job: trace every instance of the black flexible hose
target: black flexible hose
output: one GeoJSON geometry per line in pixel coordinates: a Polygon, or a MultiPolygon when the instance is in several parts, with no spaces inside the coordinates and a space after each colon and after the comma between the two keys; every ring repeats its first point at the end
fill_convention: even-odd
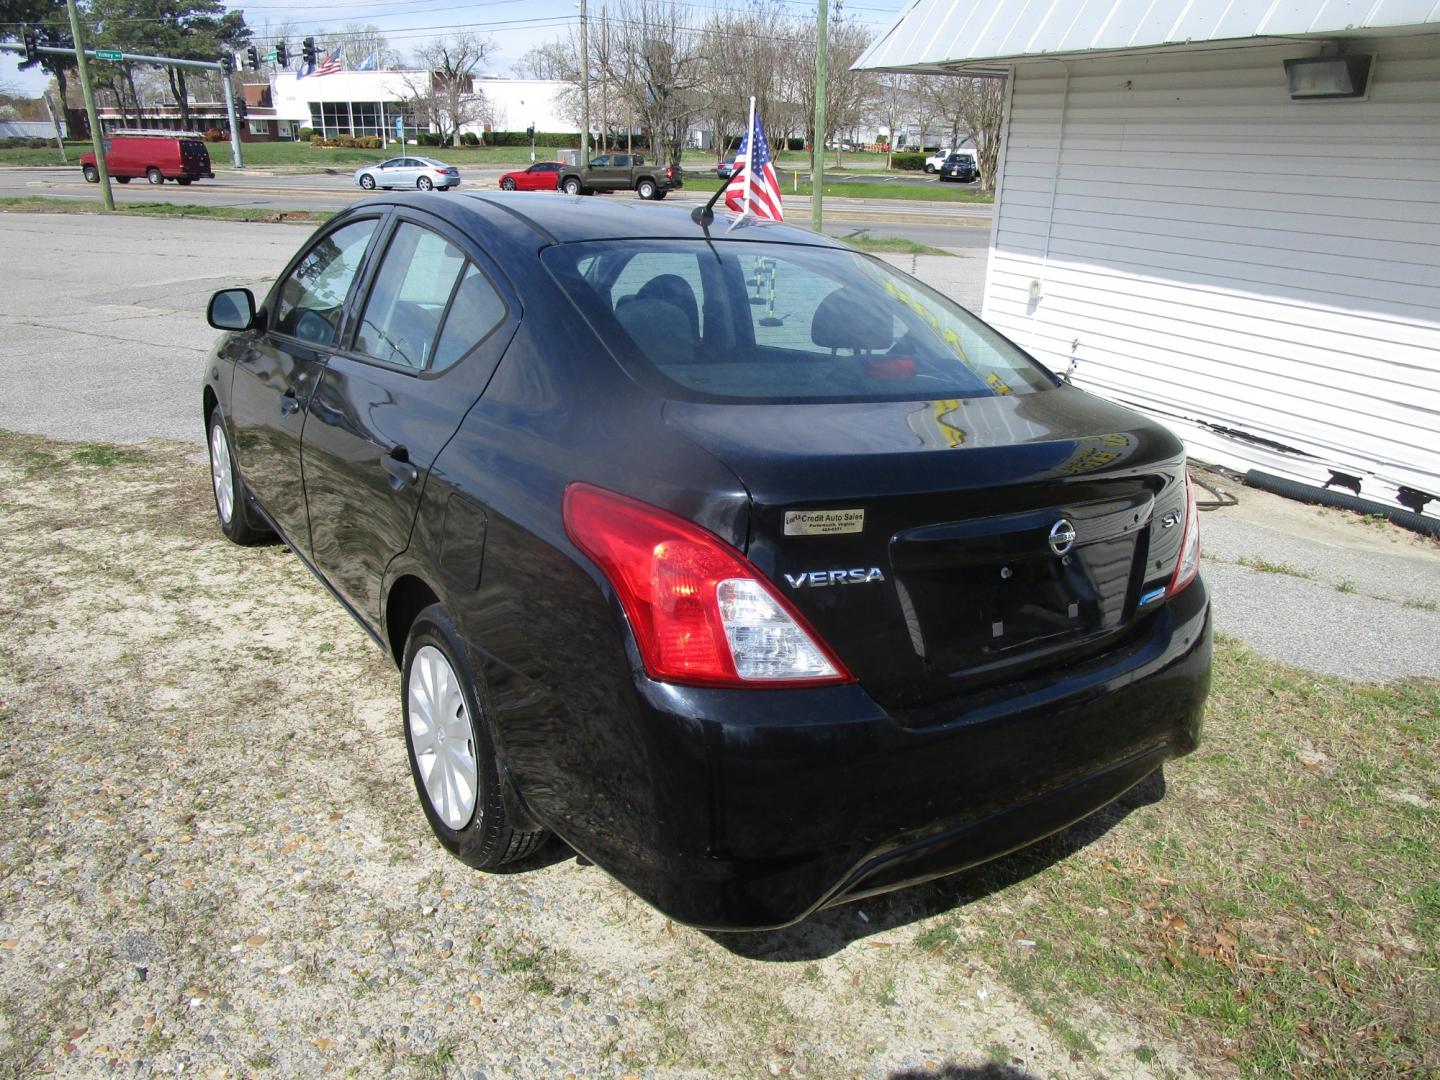
{"type": "Polygon", "coordinates": [[[1344,494],[1293,481],[1256,470],[1250,470],[1244,475],[1245,483],[1249,486],[1304,502],[1371,515],[1378,515],[1395,524],[1431,537],[1440,537],[1440,519],[1429,517],[1348,494],[1344,494]]]}
{"type": "Polygon", "coordinates": [[[1197,500],[1197,510],[1208,511],[1238,505],[1238,498],[1196,477],[1192,473],[1190,479],[1196,485],[1215,496],[1215,500],[1197,500]]]}

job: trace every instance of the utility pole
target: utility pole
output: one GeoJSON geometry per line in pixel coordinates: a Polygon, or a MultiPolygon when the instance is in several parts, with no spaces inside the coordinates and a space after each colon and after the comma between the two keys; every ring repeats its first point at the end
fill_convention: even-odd
{"type": "Polygon", "coordinates": [[[602,28],[601,71],[602,81],[601,86],[602,124],[601,151],[606,153],[609,149],[608,70],[610,55],[608,49],[608,21],[606,11],[606,4],[602,2],[601,9],[602,28]]]}
{"type": "Polygon", "coordinates": [[[75,0],[66,0],[78,71],[95,155],[103,206],[106,211],[114,211],[115,203],[104,153],[103,138],[97,115],[83,36],[75,0]]]}
{"type": "Polygon", "coordinates": [[[817,232],[821,232],[823,221],[824,144],[826,125],[827,72],[828,66],[827,21],[829,0],[820,0],[818,5],[814,129],[812,157],[811,228],[817,232]]]}
{"type": "Polygon", "coordinates": [[[587,11],[586,0],[579,0],[579,12],[580,89],[581,103],[580,164],[582,168],[588,166],[590,158],[589,151],[589,131],[590,121],[589,98],[589,61],[587,37],[587,11]]]}

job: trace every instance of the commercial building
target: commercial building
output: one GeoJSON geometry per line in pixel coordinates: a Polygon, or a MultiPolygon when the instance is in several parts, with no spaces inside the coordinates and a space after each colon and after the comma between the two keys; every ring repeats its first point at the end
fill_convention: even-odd
{"type": "Polygon", "coordinates": [[[1440,511],[1440,418],[1440,7],[1394,0],[1355,5],[1313,0],[1247,6],[1211,0],[1104,0],[1057,6],[1014,0],[917,0],[855,65],[874,70],[1007,76],[1002,148],[983,316],[1047,364],[1098,394],[1137,406],[1171,424],[1201,460],[1434,514],[1440,511]]]}

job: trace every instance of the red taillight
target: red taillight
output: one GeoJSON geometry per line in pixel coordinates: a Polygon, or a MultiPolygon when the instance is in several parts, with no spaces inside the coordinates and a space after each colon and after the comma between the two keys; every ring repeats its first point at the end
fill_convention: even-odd
{"type": "Polygon", "coordinates": [[[673,179],[675,174],[675,170],[673,166],[669,166],[666,171],[667,178],[673,179]]]}
{"type": "Polygon", "coordinates": [[[440,175],[448,175],[448,170],[444,168],[437,168],[433,171],[440,175]]]}
{"type": "Polygon", "coordinates": [[[566,489],[563,520],[570,539],[604,572],[620,599],[648,673],[655,679],[686,684],[737,687],[814,685],[853,682],[853,677],[802,617],[736,549],[692,522],[634,499],[579,482],[566,489]]]}
{"type": "Polygon", "coordinates": [[[1190,584],[1197,577],[1200,558],[1200,547],[1198,531],[1198,508],[1193,483],[1186,472],[1186,507],[1184,531],[1182,535],[1179,558],[1167,592],[1167,596],[1173,596],[1190,584]]]}

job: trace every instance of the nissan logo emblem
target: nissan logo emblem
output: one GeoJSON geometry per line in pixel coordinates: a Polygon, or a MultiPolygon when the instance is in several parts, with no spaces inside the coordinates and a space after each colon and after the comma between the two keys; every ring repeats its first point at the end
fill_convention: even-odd
{"type": "Polygon", "coordinates": [[[1056,556],[1065,556],[1072,548],[1076,539],[1076,533],[1071,521],[1061,518],[1049,530],[1048,541],[1050,548],[1056,556]]]}

